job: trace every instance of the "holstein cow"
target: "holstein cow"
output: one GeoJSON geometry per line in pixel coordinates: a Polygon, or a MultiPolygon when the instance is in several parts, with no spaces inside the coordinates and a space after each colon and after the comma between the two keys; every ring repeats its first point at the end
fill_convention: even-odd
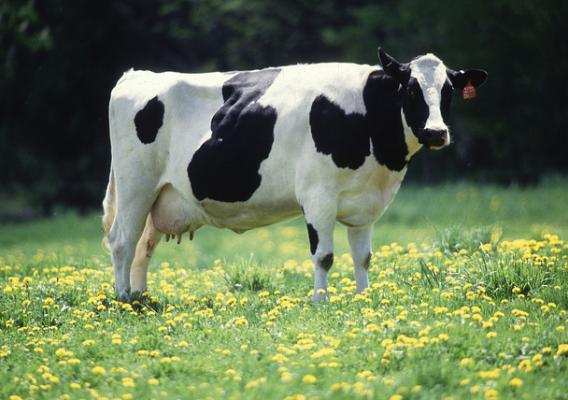
{"type": "Polygon", "coordinates": [[[454,71],[433,54],[422,55],[403,65],[379,48],[379,57],[383,67],[345,63],[329,63],[287,66],[242,72],[187,74],[168,72],[130,71],[124,74],[112,91],[109,112],[112,158],[109,183],[103,203],[105,236],[112,254],[117,296],[127,301],[132,293],[147,290],[147,269],[152,254],[162,235],[181,237],[187,231],[191,236],[200,227],[205,224],[240,232],[271,224],[303,213],[307,226],[315,278],[313,297],[316,301],[326,294],[328,272],[333,262],[333,230],[336,221],[346,225],[353,258],[357,291],[367,288],[373,223],[381,216],[399,189],[410,159],[422,146],[437,150],[449,144],[448,116],[452,93],[457,88],[470,96],[488,75],[482,70],[454,71]]]}

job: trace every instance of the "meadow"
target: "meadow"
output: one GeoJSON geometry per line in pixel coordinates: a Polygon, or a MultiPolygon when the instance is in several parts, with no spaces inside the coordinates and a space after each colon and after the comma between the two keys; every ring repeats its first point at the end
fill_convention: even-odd
{"type": "Polygon", "coordinates": [[[241,234],[209,228],[198,230],[193,241],[161,243],[150,266],[149,292],[130,304],[114,301],[111,259],[101,244],[100,215],[78,216],[65,212],[49,220],[0,226],[0,398],[13,400],[29,398],[66,399],[198,398],[203,399],[338,399],[349,398],[406,399],[536,399],[568,399],[568,373],[568,180],[557,178],[529,188],[451,184],[428,187],[406,185],[375,228],[370,275],[371,288],[357,295],[344,227],[337,226],[335,262],[331,271],[328,301],[311,304],[312,269],[306,230],[301,218],[241,234]]]}

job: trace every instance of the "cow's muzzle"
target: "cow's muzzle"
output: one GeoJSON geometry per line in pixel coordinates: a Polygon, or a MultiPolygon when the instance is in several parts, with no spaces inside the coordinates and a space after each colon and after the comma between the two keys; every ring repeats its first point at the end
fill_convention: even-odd
{"type": "Polygon", "coordinates": [[[421,137],[419,142],[424,145],[431,149],[437,150],[442,148],[450,144],[448,129],[423,129],[421,137]]]}

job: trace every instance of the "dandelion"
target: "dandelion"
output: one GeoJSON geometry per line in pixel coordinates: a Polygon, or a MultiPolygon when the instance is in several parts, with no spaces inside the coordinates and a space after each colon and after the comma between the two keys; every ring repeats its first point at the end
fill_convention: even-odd
{"type": "Polygon", "coordinates": [[[126,377],[122,378],[122,383],[124,387],[135,387],[135,383],[133,379],[130,377],[126,377]]]}
{"type": "Polygon", "coordinates": [[[151,378],[147,380],[147,383],[150,385],[154,385],[152,386],[159,385],[159,380],[155,378],[151,378]]]}
{"type": "Polygon", "coordinates": [[[60,357],[64,357],[67,353],[65,349],[64,348],[61,348],[57,349],[55,353],[56,355],[56,356],[60,357]]]}
{"type": "Polygon", "coordinates": [[[306,375],[304,375],[303,379],[302,377],[302,382],[308,384],[313,384],[317,382],[317,378],[315,376],[308,374],[306,375]]]}
{"type": "Polygon", "coordinates": [[[556,356],[568,356],[568,344],[560,344],[558,347],[556,354],[556,356]]]}
{"type": "Polygon", "coordinates": [[[281,381],[284,382],[290,382],[292,379],[292,375],[288,372],[283,372],[281,375],[281,381]]]}
{"type": "Polygon", "coordinates": [[[96,366],[92,368],[91,372],[95,375],[103,375],[107,372],[106,371],[103,367],[99,366],[96,366]]]}
{"type": "Polygon", "coordinates": [[[523,385],[523,381],[519,378],[512,378],[509,383],[513,388],[518,388],[522,386],[523,385]]]}
{"type": "Polygon", "coordinates": [[[307,398],[302,394],[296,394],[294,395],[287,396],[283,399],[286,400],[304,400],[307,398]]]}
{"type": "Polygon", "coordinates": [[[459,366],[463,368],[472,366],[474,362],[472,358],[464,358],[460,361],[459,366]]]}
{"type": "Polygon", "coordinates": [[[266,381],[266,377],[262,377],[255,380],[249,381],[245,386],[246,389],[250,389],[255,388],[265,383],[266,381]]]}
{"type": "Polygon", "coordinates": [[[288,358],[282,354],[280,353],[278,353],[272,357],[271,360],[279,364],[283,363],[289,360],[288,359],[288,358]]]}
{"type": "Polygon", "coordinates": [[[526,359],[524,360],[523,360],[519,363],[518,368],[525,372],[530,372],[534,369],[532,365],[530,360],[526,359]]]}

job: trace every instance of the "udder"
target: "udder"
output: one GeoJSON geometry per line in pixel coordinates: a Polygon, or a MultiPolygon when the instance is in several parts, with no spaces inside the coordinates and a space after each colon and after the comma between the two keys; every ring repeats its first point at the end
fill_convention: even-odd
{"type": "Polygon", "coordinates": [[[162,189],[152,207],[151,212],[152,219],[156,229],[165,234],[179,236],[189,230],[190,235],[201,226],[199,215],[199,211],[193,206],[189,200],[184,198],[179,191],[174,188],[171,184],[166,184],[162,189]]]}

